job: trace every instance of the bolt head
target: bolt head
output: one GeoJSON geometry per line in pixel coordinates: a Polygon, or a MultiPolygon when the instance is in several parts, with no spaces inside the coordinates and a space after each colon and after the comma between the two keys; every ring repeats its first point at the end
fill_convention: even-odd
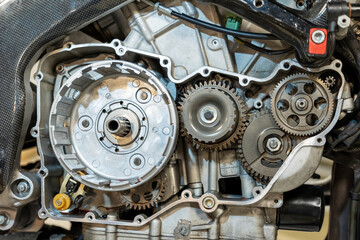
{"type": "Polygon", "coordinates": [[[214,124],[218,119],[218,110],[213,106],[209,105],[204,107],[200,110],[200,118],[203,123],[208,124],[214,124]]]}
{"type": "Polygon", "coordinates": [[[341,28],[347,28],[349,27],[351,23],[351,19],[346,15],[342,15],[338,17],[337,21],[337,25],[341,28]]]}
{"type": "Polygon", "coordinates": [[[211,111],[206,111],[204,114],[205,119],[208,120],[212,120],[214,117],[214,113],[211,111]]]}
{"type": "Polygon", "coordinates": [[[323,43],[325,41],[326,37],[325,33],[321,30],[317,30],[313,32],[311,38],[314,43],[319,44],[323,43]]]}
{"type": "Polygon", "coordinates": [[[214,198],[210,197],[206,197],[205,199],[204,197],[203,204],[204,208],[208,209],[212,209],[215,205],[215,201],[214,198]]]}
{"type": "Polygon", "coordinates": [[[29,185],[25,182],[24,181],[20,182],[17,186],[17,189],[19,193],[24,193],[28,191],[29,185]]]}
{"type": "Polygon", "coordinates": [[[282,143],[280,139],[276,137],[272,137],[268,139],[266,145],[267,149],[271,152],[276,152],[280,150],[282,146],[282,143]]]}
{"type": "Polygon", "coordinates": [[[66,70],[64,65],[60,64],[61,65],[56,66],[56,72],[59,74],[64,74],[66,70]]]}

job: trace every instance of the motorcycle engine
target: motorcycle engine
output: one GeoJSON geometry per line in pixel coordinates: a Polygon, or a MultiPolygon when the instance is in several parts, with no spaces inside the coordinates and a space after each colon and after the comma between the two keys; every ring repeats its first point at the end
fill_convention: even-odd
{"type": "MultiPolygon", "coordinates": [[[[297,225],[307,230],[319,230],[322,224],[323,196],[314,188],[306,189],[312,200],[318,200],[315,207],[300,196],[303,211],[295,213],[313,221],[308,226],[287,218],[291,211],[291,202],[285,193],[301,187],[313,175],[321,160],[327,135],[334,127],[343,112],[351,112],[354,107],[342,70],[342,62],[334,58],[326,65],[315,68],[301,66],[292,50],[279,55],[269,56],[248,48],[231,36],[205,29],[169,16],[143,2],[127,1],[117,10],[86,26],[47,45],[45,52],[31,68],[32,83],[36,86],[37,123],[30,132],[36,139],[41,162],[39,173],[41,180],[41,208],[38,213],[41,219],[51,218],[57,220],[81,222],[85,239],[276,239],[277,228],[292,229],[297,225]]],[[[163,5],[197,19],[237,30],[264,31],[255,25],[213,5],[194,1],[161,1],[163,5]]],[[[269,49],[287,47],[279,40],[267,41],[253,40],[252,44],[269,49]]]]}

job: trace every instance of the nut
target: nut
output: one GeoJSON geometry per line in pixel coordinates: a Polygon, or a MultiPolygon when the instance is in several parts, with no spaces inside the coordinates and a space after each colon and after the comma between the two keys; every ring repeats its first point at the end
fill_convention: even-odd
{"type": "Polygon", "coordinates": [[[341,28],[348,28],[350,26],[351,22],[350,18],[346,15],[342,15],[338,17],[337,21],[337,25],[341,28]]]}
{"type": "Polygon", "coordinates": [[[282,143],[280,139],[276,137],[272,137],[268,139],[266,145],[267,149],[271,152],[276,152],[280,150],[282,146],[282,143]]]}

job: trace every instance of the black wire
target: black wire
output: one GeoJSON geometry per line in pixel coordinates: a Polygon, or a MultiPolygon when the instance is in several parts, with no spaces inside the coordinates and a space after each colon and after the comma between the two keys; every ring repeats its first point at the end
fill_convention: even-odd
{"type": "Polygon", "coordinates": [[[234,37],[239,43],[247,47],[264,54],[271,55],[279,55],[287,53],[295,49],[293,47],[285,48],[287,49],[274,50],[270,50],[265,48],[259,47],[249,42],[243,40],[237,37],[234,37]]]}
{"type": "Polygon", "coordinates": [[[171,11],[171,15],[182,20],[207,29],[225,34],[243,38],[257,39],[268,40],[278,40],[280,39],[276,36],[272,34],[258,33],[247,32],[229,29],[224,27],[207,22],[194,18],[185,14],[174,11],[171,11]]]}

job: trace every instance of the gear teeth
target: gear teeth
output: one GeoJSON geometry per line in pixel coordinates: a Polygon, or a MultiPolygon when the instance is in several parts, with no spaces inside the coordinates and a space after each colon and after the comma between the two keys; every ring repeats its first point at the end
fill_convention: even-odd
{"type": "Polygon", "coordinates": [[[155,189],[157,190],[157,194],[152,196],[152,199],[146,202],[140,203],[136,203],[131,200],[131,196],[135,193],[140,195],[143,197],[148,191],[149,193],[152,188],[151,184],[154,180],[145,183],[145,184],[135,188],[130,189],[128,194],[124,195],[125,194],[121,194],[121,200],[125,205],[127,207],[136,210],[145,210],[149,208],[157,206],[158,201],[160,201],[166,190],[166,178],[167,178],[166,174],[161,173],[161,174],[154,178],[155,179],[160,182],[161,185],[160,185],[159,189],[155,189]]]}
{"type": "Polygon", "coordinates": [[[180,116],[182,129],[181,130],[181,134],[187,142],[192,142],[192,145],[197,149],[204,151],[204,150],[217,151],[225,149],[232,146],[241,136],[245,128],[245,122],[247,121],[248,115],[245,110],[247,108],[245,103],[240,96],[237,95],[236,89],[234,89],[224,83],[213,81],[206,81],[198,83],[193,86],[191,86],[189,90],[184,93],[185,98],[181,98],[179,109],[180,116]],[[238,111],[240,121],[236,122],[235,120],[231,128],[236,126],[231,136],[227,139],[219,143],[204,142],[200,141],[193,136],[186,130],[182,116],[183,107],[186,103],[190,96],[200,88],[213,88],[225,93],[234,103],[233,107],[234,111],[238,111]]]}
{"type": "Polygon", "coordinates": [[[291,135],[299,137],[309,137],[319,132],[325,128],[330,121],[333,115],[334,109],[334,100],[329,88],[328,88],[323,81],[310,74],[301,73],[297,73],[288,76],[279,82],[274,89],[271,95],[271,99],[270,103],[271,107],[271,113],[276,124],[285,132],[291,135]],[[311,79],[314,82],[322,86],[327,93],[328,98],[332,98],[327,101],[329,104],[327,115],[323,121],[319,126],[315,126],[313,130],[302,131],[298,130],[294,130],[287,126],[281,121],[277,115],[277,110],[276,106],[275,99],[280,91],[281,87],[287,83],[298,77],[302,77],[307,79],[311,79]]]}
{"type": "MultiPolygon", "coordinates": [[[[258,172],[249,165],[245,158],[242,145],[243,145],[243,139],[244,135],[242,135],[242,137],[238,142],[236,153],[241,162],[241,164],[244,169],[249,175],[250,176],[258,182],[266,185],[267,184],[271,181],[272,177],[263,174],[258,172]]],[[[257,111],[252,114],[251,115],[248,119],[248,120],[245,124],[246,127],[244,131],[245,133],[246,128],[250,126],[251,122],[259,118],[261,118],[267,114],[271,114],[271,110],[266,109],[265,110],[257,111]]]]}

